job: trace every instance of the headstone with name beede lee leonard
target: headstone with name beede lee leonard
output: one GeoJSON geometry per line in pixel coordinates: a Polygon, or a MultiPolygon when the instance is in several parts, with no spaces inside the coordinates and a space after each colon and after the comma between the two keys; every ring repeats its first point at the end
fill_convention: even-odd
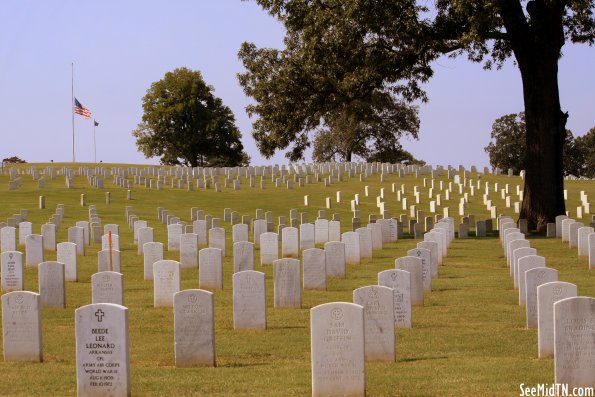
{"type": "Polygon", "coordinates": [[[77,371],[77,393],[78,397],[89,396],[102,396],[127,397],[131,395],[130,378],[130,365],[128,323],[128,308],[119,305],[108,303],[89,304],[75,310],[76,355],[77,371]]]}

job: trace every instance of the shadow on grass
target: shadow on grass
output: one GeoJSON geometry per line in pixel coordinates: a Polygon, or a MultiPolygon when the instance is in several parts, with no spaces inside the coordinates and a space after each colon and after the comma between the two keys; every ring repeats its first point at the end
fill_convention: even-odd
{"type": "Polygon", "coordinates": [[[431,360],[445,360],[449,358],[445,356],[441,356],[439,357],[423,357],[409,358],[405,358],[397,360],[397,362],[413,362],[431,360]]]}

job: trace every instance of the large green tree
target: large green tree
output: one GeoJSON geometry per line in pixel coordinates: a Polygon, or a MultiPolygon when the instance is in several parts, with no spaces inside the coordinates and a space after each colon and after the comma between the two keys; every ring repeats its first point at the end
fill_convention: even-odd
{"type": "Polygon", "coordinates": [[[595,37],[595,25],[593,19],[594,0],[436,0],[429,9],[430,2],[404,0],[255,0],[267,11],[282,22],[286,29],[284,50],[260,49],[246,42],[238,53],[248,71],[240,75],[240,82],[247,94],[255,99],[256,103],[248,108],[248,113],[259,116],[253,125],[253,134],[262,153],[267,155],[290,146],[293,153],[299,155],[308,141],[308,132],[317,126],[326,114],[377,89],[385,90],[408,99],[426,98],[420,84],[432,77],[432,61],[445,54],[452,56],[466,55],[471,62],[483,62],[486,68],[501,66],[508,58],[513,57],[522,77],[526,124],[525,183],[521,217],[528,219],[531,228],[542,232],[555,216],[564,213],[562,149],[568,115],[561,110],[557,75],[562,46],[567,42],[592,44],[595,37]]]}
{"type": "Polygon", "coordinates": [[[373,158],[385,158],[399,161],[399,156],[404,160],[406,152],[402,148],[398,140],[405,134],[417,139],[419,127],[419,121],[417,108],[409,105],[402,101],[397,101],[392,95],[382,92],[374,92],[364,100],[355,100],[335,111],[327,113],[324,118],[324,125],[315,132],[312,159],[319,162],[332,161],[352,161],[352,157],[355,156],[368,161],[373,158]]]}
{"type": "Polygon", "coordinates": [[[171,72],[166,73],[163,79],[152,84],[143,98],[143,120],[133,132],[138,149],[144,154],[146,158],[160,156],[162,164],[193,166],[230,166],[245,165],[250,161],[243,149],[240,130],[236,127],[233,113],[221,100],[213,95],[213,88],[205,83],[200,72],[184,68],[179,68],[171,72]]]}
{"type": "Polygon", "coordinates": [[[579,175],[591,178],[595,178],[595,127],[592,127],[586,134],[575,139],[573,147],[576,159],[576,167],[580,170],[579,175]]]}
{"type": "MultiPolygon", "coordinates": [[[[516,175],[525,168],[525,156],[526,150],[525,133],[526,129],[525,116],[524,111],[517,114],[508,114],[497,119],[493,124],[491,134],[492,141],[483,149],[489,156],[490,163],[494,168],[498,168],[505,171],[511,168],[516,175]]],[[[583,145],[577,142],[570,130],[566,130],[566,134],[563,146],[563,161],[564,167],[563,172],[565,176],[572,175],[577,176],[584,175],[584,166],[585,158],[583,145]]]]}

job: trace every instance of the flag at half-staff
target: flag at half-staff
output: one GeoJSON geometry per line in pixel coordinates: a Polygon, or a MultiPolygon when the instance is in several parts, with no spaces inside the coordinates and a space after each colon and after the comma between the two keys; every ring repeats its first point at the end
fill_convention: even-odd
{"type": "Polygon", "coordinates": [[[75,98],[74,99],[74,113],[82,116],[86,119],[90,119],[91,115],[91,114],[90,110],[86,108],[75,98]]]}

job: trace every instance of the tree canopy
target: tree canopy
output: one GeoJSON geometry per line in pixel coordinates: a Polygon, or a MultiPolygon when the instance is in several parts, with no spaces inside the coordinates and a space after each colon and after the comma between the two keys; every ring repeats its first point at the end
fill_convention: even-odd
{"type": "Polygon", "coordinates": [[[352,161],[353,156],[369,161],[373,158],[377,161],[399,161],[407,157],[399,142],[400,138],[406,134],[417,139],[419,126],[419,120],[416,108],[407,104],[403,101],[396,101],[394,97],[381,92],[373,92],[369,97],[363,100],[355,100],[336,111],[330,112],[325,117],[323,126],[316,130],[313,144],[314,148],[312,156],[315,161],[323,162],[328,161],[352,161]]]}
{"type": "Polygon", "coordinates": [[[143,98],[143,120],[133,132],[138,149],[147,157],[161,156],[161,164],[173,165],[200,166],[227,166],[248,165],[249,158],[243,149],[240,130],[235,126],[235,117],[229,108],[223,104],[221,99],[213,95],[213,88],[205,83],[200,72],[184,68],[179,68],[167,73],[163,79],[152,84],[143,98]]]}
{"type": "Polygon", "coordinates": [[[594,0],[479,0],[436,0],[430,9],[427,2],[383,0],[256,0],[264,9],[283,23],[286,29],[285,49],[257,48],[253,43],[243,43],[239,55],[247,71],[238,76],[246,94],[256,101],[248,109],[248,113],[257,117],[253,125],[253,135],[261,152],[268,157],[278,150],[290,147],[290,158],[299,158],[309,143],[308,132],[316,128],[327,115],[377,90],[410,100],[427,99],[421,85],[432,76],[432,62],[442,55],[456,56],[465,55],[471,62],[482,62],[485,68],[500,67],[509,57],[513,57],[522,77],[526,120],[526,157],[533,161],[526,163],[525,193],[520,216],[529,220],[529,226],[541,231],[559,214],[564,214],[562,148],[566,133],[565,126],[568,115],[561,110],[557,76],[557,67],[563,45],[567,42],[593,44],[595,36],[593,14],[594,0]]]}
{"type": "MultiPolygon", "coordinates": [[[[525,133],[526,128],[524,111],[517,114],[508,114],[497,119],[492,126],[491,137],[492,141],[484,148],[485,152],[489,154],[490,163],[492,167],[504,170],[512,169],[516,175],[525,168],[525,154],[526,150],[525,133]]],[[[563,145],[564,161],[564,175],[585,176],[587,171],[586,160],[586,153],[588,150],[585,144],[585,139],[575,138],[570,130],[566,130],[566,138],[563,145]]]]}

